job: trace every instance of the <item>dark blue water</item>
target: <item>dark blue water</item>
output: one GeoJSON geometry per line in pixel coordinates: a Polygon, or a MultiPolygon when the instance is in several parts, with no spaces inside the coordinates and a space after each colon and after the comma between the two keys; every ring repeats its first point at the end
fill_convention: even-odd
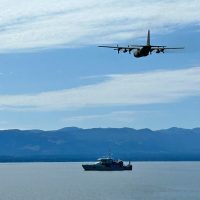
{"type": "Polygon", "coordinates": [[[85,172],[81,167],[81,163],[36,163],[0,164],[0,199],[5,200],[195,200],[200,199],[200,162],[138,162],[133,164],[134,166],[133,171],[115,172],[85,172]]]}

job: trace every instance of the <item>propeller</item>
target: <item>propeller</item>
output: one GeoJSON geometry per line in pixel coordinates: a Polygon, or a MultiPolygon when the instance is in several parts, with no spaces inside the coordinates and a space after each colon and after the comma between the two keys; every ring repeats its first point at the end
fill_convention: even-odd
{"type": "Polygon", "coordinates": [[[130,55],[132,50],[129,46],[130,45],[128,45],[129,51],[128,49],[129,53],[130,55]]]}
{"type": "Polygon", "coordinates": [[[121,48],[118,47],[118,44],[117,47],[113,50],[117,50],[118,54],[120,53],[121,48]]]}
{"type": "Polygon", "coordinates": [[[164,53],[164,48],[159,50],[162,51],[160,52],[164,53]]]}
{"type": "Polygon", "coordinates": [[[154,50],[155,49],[151,49],[150,52],[151,55],[152,53],[154,50]]]}
{"type": "Polygon", "coordinates": [[[127,51],[126,47],[123,51],[125,54],[127,51]]]}
{"type": "Polygon", "coordinates": [[[119,49],[117,44],[117,49],[119,55],[120,52],[120,47],[119,49]]]}

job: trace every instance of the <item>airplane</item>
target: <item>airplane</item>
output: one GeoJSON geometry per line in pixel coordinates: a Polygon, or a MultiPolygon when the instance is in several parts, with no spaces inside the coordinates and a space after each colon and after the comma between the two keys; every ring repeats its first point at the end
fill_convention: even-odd
{"type": "Polygon", "coordinates": [[[144,57],[145,57],[152,53],[152,52],[156,52],[157,54],[162,52],[163,54],[165,51],[166,50],[173,50],[184,49],[184,47],[169,47],[161,45],[151,45],[150,42],[150,30],[148,30],[147,38],[147,42],[146,45],[129,45],[124,47],[122,46],[99,46],[97,47],[111,48],[115,50],[117,50],[118,54],[121,52],[126,53],[128,52],[130,55],[133,51],[133,56],[137,58],[144,57]]]}

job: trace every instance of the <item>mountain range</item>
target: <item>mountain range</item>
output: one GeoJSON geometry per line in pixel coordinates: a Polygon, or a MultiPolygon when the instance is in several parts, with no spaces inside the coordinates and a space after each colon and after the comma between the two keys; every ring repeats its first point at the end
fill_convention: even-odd
{"type": "Polygon", "coordinates": [[[130,128],[102,128],[84,129],[72,127],[49,131],[37,130],[19,130],[15,129],[11,130],[0,130],[0,162],[45,161],[93,161],[100,157],[110,155],[115,158],[118,159],[138,161],[200,161],[200,128],[188,129],[177,128],[175,127],[168,129],[154,131],[149,129],[142,129],[138,130],[130,128]]]}

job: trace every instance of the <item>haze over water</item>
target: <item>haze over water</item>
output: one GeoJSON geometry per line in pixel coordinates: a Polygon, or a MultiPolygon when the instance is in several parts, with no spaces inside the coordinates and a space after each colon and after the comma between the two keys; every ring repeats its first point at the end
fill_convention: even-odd
{"type": "Polygon", "coordinates": [[[1,199],[12,200],[63,200],[67,199],[72,200],[144,200],[185,200],[200,199],[200,190],[199,185],[200,179],[200,175],[199,171],[200,167],[200,162],[137,162],[133,164],[133,171],[115,172],[86,172],[82,170],[81,163],[28,163],[6,164],[0,164],[0,193],[1,199]]]}

